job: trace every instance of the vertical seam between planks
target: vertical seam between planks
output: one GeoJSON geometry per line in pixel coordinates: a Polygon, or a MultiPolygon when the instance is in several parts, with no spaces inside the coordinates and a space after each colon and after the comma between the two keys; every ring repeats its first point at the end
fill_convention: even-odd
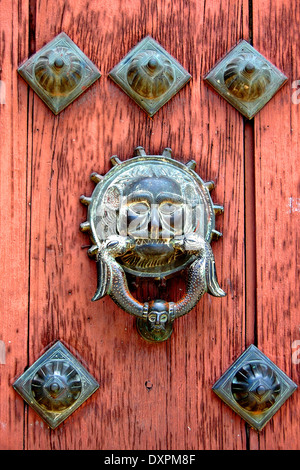
{"type": "MultiPolygon", "coordinates": [[[[244,236],[245,242],[244,247],[245,269],[245,346],[248,347],[250,343],[257,345],[257,266],[256,231],[256,195],[255,154],[255,133],[254,118],[249,121],[243,118],[244,146],[244,216],[245,220],[244,227],[244,236]]],[[[249,30],[249,43],[253,46],[253,0],[248,0],[249,30]]],[[[246,438],[246,446],[247,450],[251,450],[250,428],[245,422],[246,438]]],[[[258,448],[259,446],[259,436],[258,438],[258,448]]]]}
{"type": "MultiPolygon", "coordinates": [[[[30,120],[30,108],[29,104],[30,98],[30,88],[28,85],[27,92],[27,146],[26,157],[27,161],[26,168],[26,214],[29,209],[29,217],[26,217],[29,226],[26,227],[26,234],[28,230],[28,298],[27,313],[28,311],[27,320],[27,364],[29,365],[30,356],[29,355],[30,346],[29,342],[30,334],[30,317],[31,279],[31,245],[32,223],[32,175],[33,153],[33,105],[32,108],[32,114],[30,120]],[[31,135],[30,156],[29,154],[30,123],[31,125],[31,135]]],[[[29,0],[28,5],[28,56],[30,57],[35,51],[36,47],[36,43],[35,39],[36,35],[36,0],[29,0]]],[[[24,401],[24,426],[23,447],[26,451],[26,441],[28,447],[28,412],[26,414],[26,409],[28,410],[28,405],[27,406],[24,401]],[[24,437],[27,431],[27,439],[24,437]]]]}
{"type": "Polygon", "coordinates": [[[257,285],[256,276],[257,269],[256,256],[256,221],[255,172],[254,126],[254,121],[248,121],[244,118],[244,183],[244,214],[245,219],[244,228],[244,237],[245,241],[244,245],[245,267],[245,346],[247,347],[251,343],[257,344],[257,306],[256,289],[257,285]]]}
{"type": "Polygon", "coordinates": [[[253,0],[248,0],[248,6],[249,24],[249,42],[252,46],[253,44],[253,0]]]}
{"type": "MultiPolygon", "coordinates": [[[[28,187],[29,161],[29,96],[29,86],[27,86],[27,111],[26,134],[26,194],[26,198],[25,200],[26,208],[25,212],[26,216],[25,222],[26,224],[26,228],[25,232],[27,237],[27,241],[25,249],[28,255],[28,267],[27,274],[28,272],[27,287],[27,349],[26,353],[27,357],[27,365],[28,367],[29,351],[29,309],[30,301],[29,303],[30,295],[30,262],[31,228],[30,230],[31,224],[31,209],[29,205],[28,192],[29,194],[28,187]],[[28,221],[28,209],[29,211],[29,224],[28,221]]],[[[23,450],[26,450],[26,441],[25,437],[26,431],[27,406],[24,400],[23,407],[24,411],[23,434],[23,450]]],[[[29,3],[28,6],[28,51],[30,46],[30,19],[29,21],[30,10],[29,3]]]]}
{"type": "MultiPolygon", "coordinates": [[[[257,345],[257,267],[256,244],[256,209],[255,186],[255,164],[254,125],[253,121],[247,121],[244,117],[244,210],[245,217],[244,228],[244,237],[245,241],[244,246],[245,272],[244,278],[245,280],[245,348],[252,344],[257,345]]],[[[247,450],[250,450],[250,427],[245,423],[246,429],[246,444],[247,450]]]]}

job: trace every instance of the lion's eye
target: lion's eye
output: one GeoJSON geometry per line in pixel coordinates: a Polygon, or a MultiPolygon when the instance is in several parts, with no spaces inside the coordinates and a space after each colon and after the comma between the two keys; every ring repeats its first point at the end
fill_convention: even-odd
{"type": "Polygon", "coordinates": [[[160,212],[165,215],[172,215],[178,210],[181,208],[181,205],[172,203],[164,202],[166,203],[161,204],[159,208],[160,212]]]}
{"type": "Polygon", "coordinates": [[[129,210],[133,213],[137,215],[142,215],[146,214],[149,210],[149,208],[147,204],[139,202],[140,203],[137,203],[130,205],[129,210]]]}
{"type": "Polygon", "coordinates": [[[111,248],[118,245],[120,243],[117,241],[110,241],[109,243],[108,241],[107,247],[111,248]]]}

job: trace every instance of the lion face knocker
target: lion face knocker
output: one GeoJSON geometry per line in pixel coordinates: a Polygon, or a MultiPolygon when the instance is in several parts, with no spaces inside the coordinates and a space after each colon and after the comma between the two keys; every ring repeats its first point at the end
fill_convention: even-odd
{"type": "Polygon", "coordinates": [[[122,163],[115,155],[111,160],[114,166],[104,177],[94,173],[90,177],[97,184],[91,197],[81,196],[81,202],[89,207],[87,221],[81,224],[81,230],[89,234],[93,244],[87,253],[96,260],[98,281],[97,290],[92,300],[95,301],[109,294],[116,304],[129,313],[136,316],[138,330],[144,339],[151,341],[164,341],[170,337],[175,319],[187,313],[194,307],[205,292],[218,297],[225,296],[217,281],[214,258],[210,243],[213,237],[222,235],[215,230],[215,214],[223,212],[223,207],[213,204],[209,192],[214,186],[213,182],[204,183],[194,171],[195,161],[184,164],[172,159],[171,150],[166,148],[160,156],[147,155],[142,147],[137,147],[133,158],[122,163]],[[169,302],[159,299],[143,303],[135,299],[130,293],[126,277],[126,272],[137,276],[157,279],[166,278],[183,269],[187,269],[187,283],[185,295],[177,302],[169,302]]]}

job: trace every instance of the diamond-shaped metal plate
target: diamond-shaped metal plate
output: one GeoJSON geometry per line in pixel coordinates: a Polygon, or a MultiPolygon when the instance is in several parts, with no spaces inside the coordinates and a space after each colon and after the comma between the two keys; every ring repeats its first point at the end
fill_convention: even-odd
{"type": "Polygon", "coordinates": [[[62,343],[58,341],[15,381],[13,387],[22,397],[39,415],[53,430],[58,426],[98,389],[99,385],[95,380],[62,343]]]}
{"type": "Polygon", "coordinates": [[[260,432],[266,424],[297,388],[296,384],[267,357],[255,346],[251,345],[234,363],[216,383],[213,387],[214,392],[241,417],[251,426],[260,432]]]}
{"type": "Polygon", "coordinates": [[[128,95],[151,117],[166,103],[191,79],[191,75],[157,42],[152,37],[147,36],[140,42],[122,59],[120,63],[113,68],[109,74],[110,78],[121,87],[124,92],[128,95]]]}
{"type": "Polygon", "coordinates": [[[18,72],[37,94],[47,105],[53,113],[57,115],[79,96],[101,76],[100,72],[97,68],[70,38],[63,32],[38,51],[19,67],[18,72]]]}
{"type": "Polygon", "coordinates": [[[287,81],[287,77],[258,52],[246,41],[242,40],[239,44],[230,51],[204,78],[214,89],[243,115],[248,119],[252,119],[265,105],[283,85],[287,81]]]}

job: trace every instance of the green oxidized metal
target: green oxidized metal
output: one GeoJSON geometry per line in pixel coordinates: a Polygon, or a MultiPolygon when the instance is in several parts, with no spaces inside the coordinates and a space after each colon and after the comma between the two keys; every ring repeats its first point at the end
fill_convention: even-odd
{"type": "Polygon", "coordinates": [[[287,81],[287,77],[255,49],[246,41],[242,40],[239,44],[232,49],[205,77],[205,81],[211,85],[214,89],[243,115],[248,119],[252,119],[266,104],[283,85],[287,81]]]}
{"type": "Polygon", "coordinates": [[[19,67],[18,72],[50,109],[54,114],[58,114],[64,109],[98,79],[101,75],[98,69],[68,36],[62,32],[55,38],[32,56],[23,64],[19,67]]]}
{"type": "Polygon", "coordinates": [[[95,380],[83,366],[59,340],[49,349],[17,379],[13,385],[14,388],[22,397],[39,415],[53,430],[58,426],[98,389],[99,385],[95,380]]]}
{"type": "Polygon", "coordinates": [[[213,387],[214,392],[228,405],[251,426],[256,430],[261,431],[267,423],[296,389],[297,385],[281,370],[263,353],[256,346],[251,345],[232,365],[216,383],[213,387]]]}
{"type": "Polygon", "coordinates": [[[156,41],[152,37],[147,36],[134,47],[109,73],[110,78],[151,117],[166,103],[191,79],[191,75],[183,68],[177,60],[173,57],[156,41]]]}

